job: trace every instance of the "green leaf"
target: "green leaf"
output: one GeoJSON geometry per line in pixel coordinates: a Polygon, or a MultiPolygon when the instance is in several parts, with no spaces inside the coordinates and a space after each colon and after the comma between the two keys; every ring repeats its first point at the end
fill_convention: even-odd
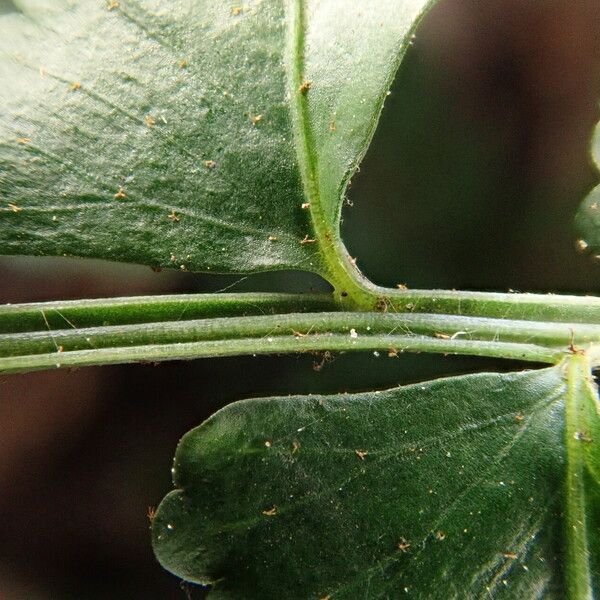
{"type": "MultiPolygon", "coordinates": [[[[592,254],[597,258],[600,258],[600,185],[597,185],[585,199],[581,205],[576,215],[575,224],[580,238],[577,242],[578,250],[592,254]]],[[[592,158],[599,170],[600,168],[600,123],[596,128],[593,138],[592,137],[591,152],[592,158]]]]}
{"type": "Polygon", "coordinates": [[[259,598],[336,599],[413,597],[422,598],[508,597],[513,598],[591,598],[592,589],[599,590],[598,572],[600,507],[597,394],[585,356],[574,355],[559,366],[537,371],[507,374],[479,374],[446,379],[379,392],[350,395],[293,397],[242,401],[227,407],[181,439],[172,473],[177,489],[164,498],[151,527],[155,552],[162,565],[186,580],[213,585],[210,598],[259,598]]]}
{"type": "Polygon", "coordinates": [[[91,256],[192,270],[245,271],[296,268],[327,274],[339,267],[337,242],[340,206],[346,183],[365,151],[400,58],[428,0],[375,0],[368,5],[343,1],[287,0],[213,2],[208,0],[19,0],[18,11],[0,12],[0,253],[14,254],[57,254],[91,256]]]}

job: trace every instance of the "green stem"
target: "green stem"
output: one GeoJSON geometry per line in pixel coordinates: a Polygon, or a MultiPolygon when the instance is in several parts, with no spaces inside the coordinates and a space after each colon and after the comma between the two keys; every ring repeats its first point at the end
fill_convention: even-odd
{"type": "Polygon", "coordinates": [[[561,350],[526,344],[461,340],[447,340],[417,336],[397,335],[376,335],[353,339],[348,334],[312,334],[305,337],[280,336],[234,339],[224,339],[183,343],[150,345],[57,352],[0,358],[0,373],[14,373],[53,368],[75,367],[133,362],[154,362],[183,359],[299,352],[384,350],[395,353],[410,352],[432,352],[450,354],[461,354],[505,358],[542,363],[555,363],[564,355],[561,350]]]}
{"type": "Polygon", "coordinates": [[[421,314],[397,314],[334,312],[320,312],[254,316],[216,318],[69,329],[50,330],[0,335],[0,357],[17,356],[65,351],[88,350],[104,348],[193,342],[211,340],[224,340],[244,338],[268,338],[272,336],[304,337],[314,334],[344,334],[356,340],[365,336],[386,335],[423,336],[453,342],[457,340],[528,344],[567,350],[570,344],[586,345],[592,343],[600,343],[600,325],[560,324],[421,314]]]}
{"type": "Polygon", "coordinates": [[[362,284],[371,296],[371,304],[378,303],[389,310],[422,312],[486,317],[503,319],[600,324],[600,298],[589,296],[517,293],[499,293],[439,290],[392,290],[373,285],[363,280],[362,284]]]}
{"type": "MultiPolygon", "coordinates": [[[[54,330],[46,325],[42,331],[0,334],[0,370],[5,372],[47,367],[98,364],[131,360],[166,360],[170,358],[185,358],[232,355],[238,353],[270,353],[339,350],[385,350],[459,353],[555,363],[575,344],[579,347],[598,346],[600,339],[600,325],[551,323],[424,314],[386,313],[318,312],[200,319],[78,328],[54,330]]],[[[35,310],[45,312],[44,305],[40,304],[35,310]]]]}
{"type": "Polygon", "coordinates": [[[11,333],[49,329],[81,328],[98,326],[185,320],[215,317],[223,317],[326,310],[336,310],[336,305],[331,296],[326,294],[232,293],[145,296],[4,305],[0,305],[0,333],[11,333]]]}
{"type": "Polygon", "coordinates": [[[566,487],[565,534],[567,542],[566,573],[567,597],[572,600],[592,600],[594,596],[588,542],[589,533],[587,529],[586,508],[587,503],[585,484],[585,444],[591,440],[586,439],[585,409],[587,402],[593,402],[596,392],[590,389],[590,367],[589,360],[584,354],[575,354],[566,361],[567,392],[566,396],[565,415],[566,477],[566,487]]]}

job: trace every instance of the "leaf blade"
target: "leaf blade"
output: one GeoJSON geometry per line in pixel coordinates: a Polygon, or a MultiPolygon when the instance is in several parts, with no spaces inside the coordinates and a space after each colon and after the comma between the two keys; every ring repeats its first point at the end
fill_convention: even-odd
{"type": "Polygon", "coordinates": [[[372,598],[396,597],[405,587],[418,597],[443,598],[497,594],[508,597],[562,597],[565,590],[561,566],[567,540],[559,516],[564,496],[565,446],[563,416],[566,388],[562,366],[539,371],[504,375],[480,374],[425,383],[380,393],[245,401],[231,405],[183,438],[176,456],[174,478],[178,490],[167,496],[153,524],[154,548],[163,566],[192,581],[218,581],[211,593],[214,598],[243,597],[354,598],[368,594],[372,598]]]}
{"type": "Polygon", "coordinates": [[[310,118],[317,122],[327,103],[346,107],[332,146],[323,147],[321,169],[328,173],[327,228],[336,232],[345,179],[365,151],[369,138],[364,129],[374,128],[382,98],[407,33],[426,4],[425,0],[379,0],[370,7],[370,14],[394,16],[377,24],[356,19],[356,7],[342,2],[323,3],[343,19],[354,19],[357,37],[335,27],[319,3],[305,2],[311,19],[306,46],[303,30],[296,46],[289,46],[294,11],[305,3],[279,0],[236,6],[181,0],[175,3],[125,0],[105,3],[88,0],[78,3],[22,0],[19,5],[23,11],[0,16],[0,70],[2,109],[0,116],[0,191],[4,204],[0,209],[0,252],[10,254],[58,254],[90,256],[192,270],[245,272],[290,268],[326,273],[336,268],[322,259],[323,232],[315,231],[303,188],[297,136],[293,107],[298,98],[312,107],[310,118]],[[307,75],[315,79],[307,95],[297,89],[291,73],[294,61],[306,59],[307,75]],[[350,80],[343,71],[353,62],[371,67],[350,80]],[[333,70],[321,56],[334,52],[346,61],[333,70]],[[378,54],[360,37],[378,36],[378,54]],[[368,101],[354,105],[357,85],[368,101]],[[299,243],[316,237],[317,244],[299,243]]]}

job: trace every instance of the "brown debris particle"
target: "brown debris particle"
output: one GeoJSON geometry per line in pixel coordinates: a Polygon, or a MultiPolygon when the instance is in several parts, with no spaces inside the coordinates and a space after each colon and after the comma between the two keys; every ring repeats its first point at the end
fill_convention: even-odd
{"type": "MultiPolygon", "coordinates": [[[[312,367],[315,372],[320,372],[323,368],[325,364],[332,361],[333,357],[330,351],[325,351],[322,355],[321,361],[317,362],[313,362],[313,367],[312,367]]],[[[317,352],[317,356],[319,355],[317,352]]]]}
{"type": "Polygon", "coordinates": [[[31,140],[30,138],[24,137],[19,137],[15,139],[17,143],[23,145],[28,144],[31,140]]]}
{"type": "Polygon", "coordinates": [[[406,291],[408,288],[406,284],[401,283],[397,283],[396,285],[397,289],[401,290],[402,291],[406,291]]]}
{"type": "Polygon", "coordinates": [[[304,333],[294,330],[292,330],[292,333],[294,337],[299,338],[307,337],[308,335],[308,333],[304,333]]]}
{"type": "Polygon", "coordinates": [[[590,210],[598,210],[598,205],[596,201],[589,206],[590,210]]]}
{"type": "Polygon", "coordinates": [[[268,241],[273,242],[278,240],[277,236],[273,235],[269,235],[268,237],[268,241]]]}
{"type": "Polygon", "coordinates": [[[503,551],[502,556],[509,559],[516,559],[518,555],[514,552],[504,552],[503,551]]]}
{"type": "Polygon", "coordinates": [[[310,203],[308,202],[306,202],[301,204],[301,208],[304,210],[306,210],[310,208],[310,203]]]}
{"type": "Polygon", "coordinates": [[[178,62],[178,67],[181,69],[186,69],[188,66],[188,61],[185,59],[183,59],[178,62]]]}
{"type": "Polygon", "coordinates": [[[305,94],[311,88],[312,82],[307,80],[304,80],[299,87],[298,90],[301,94],[305,94]]]}
{"type": "Polygon", "coordinates": [[[72,82],[74,83],[69,84],[69,88],[71,91],[75,91],[81,89],[81,83],[77,82],[72,82]]]}
{"type": "Polygon", "coordinates": [[[114,198],[117,199],[123,199],[127,198],[127,196],[122,187],[119,187],[119,190],[114,194],[114,198]]]}
{"type": "Polygon", "coordinates": [[[176,214],[175,210],[172,210],[170,214],[166,217],[169,219],[174,222],[178,222],[180,221],[180,217],[176,214]]]}
{"type": "Polygon", "coordinates": [[[318,240],[310,238],[306,234],[305,236],[301,241],[300,239],[300,244],[304,245],[314,243],[318,240]]]}
{"type": "Polygon", "coordinates": [[[585,252],[588,248],[589,245],[588,242],[582,239],[578,239],[575,243],[575,247],[577,251],[581,253],[585,252]]]}
{"type": "Polygon", "coordinates": [[[362,450],[358,450],[358,449],[354,451],[356,456],[361,460],[365,460],[365,458],[368,454],[368,451],[362,450]]]}
{"type": "Polygon", "coordinates": [[[331,121],[329,124],[329,131],[336,131],[336,125],[334,121],[331,121]]]}
{"type": "Polygon", "coordinates": [[[299,453],[300,445],[297,441],[295,441],[293,442],[292,443],[291,451],[292,455],[299,453]]]}
{"type": "Polygon", "coordinates": [[[446,537],[446,533],[443,531],[439,530],[435,532],[435,536],[436,540],[441,541],[443,541],[446,537]]]}
{"type": "Polygon", "coordinates": [[[62,345],[58,345],[56,350],[59,354],[60,353],[64,352],[64,347],[62,345]]]}
{"type": "Polygon", "coordinates": [[[328,595],[326,596],[325,596],[319,599],[320,600],[330,600],[331,596],[332,595],[328,595]]]}
{"type": "Polygon", "coordinates": [[[156,515],[156,510],[154,507],[150,506],[147,511],[147,516],[151,524],[154,520],[156,515]]]}
{"type": "Polygon", "coordinates": [[[8,208],[13,212],[18,213],[16,212],[21,212],[23,209],[12,203],[8,203],[8,208]]]}
{"type": "Polygon", "coordinates": [[[524,415],[520,412],[516,414],[514,418],[516,420],[514,421],[520,422],[524,419],[524,415]]]}
{"type": "Polygon", "coordinates": [[[115,9],[119,7],[119,2],[118,2],[115,0],[108,0],[107,5],[107,7],[109,11],[115,9]]]}
{"type": "Polygon", "coordinates": [[[446,340],[450,340],[451,338],[452,337],[448,335],[443,333],[437,333],[437,332],[433,334],[436,338],[446,340]]]}
{"type": "Polygon", "coordinates": [[[412,545],[404,538],[400,538],[400,540],[398,544],[397,543],[397,547],[401,552],[406,553],[410,547],[412,545]]]}
{"type": "Polygon", "coordinates": [[[574,433],[574,439],[587,443],[591,443],[593,441],[591,437],[588,436],[586,432],[580,431],[578,431],[574,433]]]}
{"type": "Polygon", "coordinates": [[[212,169],[216,168],[217,164],[214,160],[207,160],[203,161],[204,166],[208,169],[212,169]]]}
{"type": "Polygon", "coordinates": [[[270,509],[262,511],[262,514],[265,516],[275,516],[277,512],[277,510],[276,506],[274,506],[270,509]]]}
{"type": "Polygon", "coordinates": [[[144,118],[144,121],[147,127],[151,128],[155,126],[156,122],[155,118],[150,115],[146,115],[144,118]]]}
{"type": "Polygon", "coordinates": [[[272,442],[270,440],[266,440],[264,443],[265,447],[270,448],[272,447],[272,442]]]}
{"type": "Polygon", "coordinates": [[[231,15],[234,16],[238,16],[243,13],[243,7],[237,6],[239,7],[232,7],[231,10],[231,15]]]}
{"type": "Polygon", "coordinates": [[[261,114],[257,114],[259,115],[251,116],[250,119],[252,125],[255,125],[263,119],[263,115],[261,114]]]}
{"type": "Polygon", "coordinates": [[[374,306],[375,310],[379,312],[386,313],[388,310],[388,304],[386,300],[382,297],[377,299],[374,306]]]}

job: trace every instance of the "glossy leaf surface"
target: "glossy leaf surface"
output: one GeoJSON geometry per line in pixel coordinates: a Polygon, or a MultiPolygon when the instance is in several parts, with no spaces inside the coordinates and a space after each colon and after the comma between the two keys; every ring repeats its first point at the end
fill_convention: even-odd
{"type": "Polygon", "coordinates": [[[511,598],[587,598],[580,590],[597,588],[599,494],[598,443],[590,434],[598,429],[597,394],[584,359],[577,356],[566,364],[538,371],[509,374],[476,374],[366,394],[249,400],[230,405],[182,438],[174,464],[175,491],[168,495],[159,508],[152,527],[155,551],[162,564],[183,579],[214,584],[210,598],[398,598],[405,593],[418,598],[506,597],[511,598]],[[565,407],[577,416],[574,433],[564,426],[565,407]]]}
{"type": "Polygon", "coordinates": [[[398,62],[427,0],[378,0],[365,5],[334,0],[222,2],[203,0],[125,0],[113,1],[21,0],[0,17],[0,254],[83,255],[191,270],[248,271],[290,268],[327,272],[318,246],[327,230],[337,235],[339,211],[346,180],[364,153],[398,62]]]}

